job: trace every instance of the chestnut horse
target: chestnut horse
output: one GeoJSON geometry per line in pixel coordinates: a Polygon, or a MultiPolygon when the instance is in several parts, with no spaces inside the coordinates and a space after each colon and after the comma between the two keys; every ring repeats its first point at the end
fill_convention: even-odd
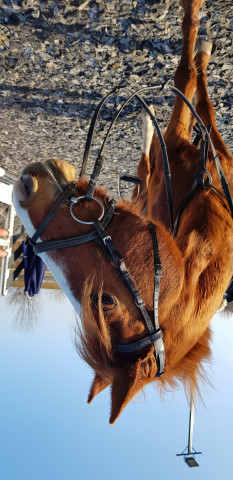
{"type": "MultiPolygon", "coordinates": [[[[210,337],[209,322],[219,307],[232,276],[233,268],[233,220],[226,198],[219,190],[221,185],[214,161],[214,147],[231,191],[232,191],[232,156],[217,130],[213,107],[208,97],[206,70],[211,52],[209,41],[196,41],[198,28],[198,12],[204,0],[182,0],[184,15],[182,26],[183,46],[181,60],[175,75],[175,87],[181,91],[191,103],[196,98],[196,111],[206,127],[211,126],[210,136],[212,141],[203,175],[204,185],[197,184],[179,215],[180,207],[192,187],[196,173],[199,169],[201,148],[191,143],[192,130],[195,122],[189,108],[180,97],[176,98],[170,122],[164,135],[170,165],[174,218],[179,217],[178,229],[175,236],[171,231],[167,203],[162,154],[149,113],[144,114],[143,135],[143,152],[138,168],[141,185],[139,198],[131,203],[122,200],[117,203],[114,214],[107,228],[108,233],[124,260],[128,271],[144,302],[149,317],[153,317],[154,299],[154,255],[148,220],[155,226],[158,242],[158,251],[162,265],[162,275],[158,301],[159,321],[165,348],[165,362],[164,375],[158,378],[158,365],[154,347],[151,343],[136,351],[126,353],[117,351],[116,345],[129,344],[139,341],[148,335],[148,328],[131,294],[95,241],[45,252],[40,254],[63,290],[67,294],[77,311],[81,303],[82,319],[78,348],[86,362],[94,369],[95,375],[89,396],[88,402],[110,384],[112,401],[110,423],[114,423],[124,408],[137,393],[150,382],[158,382],[159,386],[174,385],[178,379],[193,392],[198,388],[198,380],[203,374],[203,363],[210,354],[209,343],[210,337]],[[206,180],[211,175],[213,188],[206,180]]],[[[26,167],[14,187],[14,205],[31,238],[45,218],[60,194],[75,177],[74,166],[60,160],[52,160],[44,163],[36,162],[26,167]]],[[[65,201],[50,220],[39,236],[43,242],[88,233],[92,227],[75,221],[65,201]]],[[[85,199],[88,181],[80,177],[75,187],[75,197],[85,197],[76,204],[72,204],[72,213],[85,223],[99,216],[99,203],[85,199]]],[[[96,187],[95,197],[103,206],[110,200],[105,190],[96,187]]]]}

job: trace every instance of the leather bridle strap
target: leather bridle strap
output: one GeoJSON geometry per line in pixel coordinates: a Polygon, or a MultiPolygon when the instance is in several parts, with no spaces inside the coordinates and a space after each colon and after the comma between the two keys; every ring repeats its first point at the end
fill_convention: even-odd
{"type": "Polygon", "coordinates": [[[198,187],[207,188],[215,194],[220,200],[225,208],[227,208],[221,197],[222,196],[226,199],[232,218],[233,216],[233,203],[228,184],[221,165],[220,161],[210,137],[211,126],[206,127],[201,119],[196,112],[192,105],[187,99],[182,92],[175,88],[171,90],[182,99],[187,105],[198,122],[195,128],[197,134],[197,138],[194,143],[196,147],[201,139],[200,154],[200,165],[195,175],[195,179],[191,187],[185,197],[182,201],[178,211],[174,225],[174,229],[173,236],[176,237],[178,233],[181,217],[186,207],[192,198],[198,187]],[[212,185],[212,181],[211,176],[206,167],[208,157],[209,143],[211,146],[214,160],[217,171],[222,187],[224,193],[212,185]]]}
{"type": "MultiPolygon", "coordinates": [[[[211,147],[214,160],[217,171],[221,184],[222,188],[230,210],[232,218],[233,216],[233,203],[228,183],[224,174],[220,161],[209,134],[208,129],[203,122],[196,112],[192,105],[185,96],[184,94],[177,89],[173,87],[171,90],[183,100],[189,108],[192,113],[198,122],[200,128],[202,132],[202,137],[203,139],[201,148],[206,149],[207,147],[207,140],[211,147]]],[[[209,175],[209,173],[205,168],[204,172],[199,172],[199,174],[203,173],[202,178],[202,183],[204,186],[204,177],[206,174],[209,175]]],[[[206,157],[206,151],[204,151],[204,157],[206,157]]],[[[200,185],[200,179],[199,182],[200,185]]]]}
{"type": "MultiPolygon", "coordinates": [[[[34,243],[33,238],[29,240],[33,247],[34,253],[37,255],[44,252],[49,251],[76,246],[80,246],[93,241],[97,239],[98,235],[94,229],[87,233],[76,235],[68,237],[63,237],[63,238],[45,241],[37,242],[39,243],[34,243]]],[[[106,228],[110,222],[114,213],[115,207],[115,200],[110,200],[106,205],[106,211],[102,220],[103,227],[106,228]]]]}
{"type": "Polygon", "coordinates": [[[130,353],[140,349],[150,344],[154,344],[156,361],[158,369],[156,375],[159,376],[164,373],[165,355],[162,331],[159,329],[158,312],[158,303],[160,280],[162,273],[161,263],[158,251],[158,244],[156,232],[154,225],[150,223],[150,228],[152,239],[154,253],[155,269],[154,305],[154,325],[146,309],[145,304],[131,277],[130,273],[127,271],[125,263],[121,255],[112,242],[111,238],[97,219],[94,223],[94,227],[99,237],[96,242],[112,265],[122,281],[130,292],[134,300],[135,305],[138,307],[146,324],[149,331],[149,335],[135,342],[124,344],[117,344],[115,347],[115,351],[123,353],[130,353]]]}
{"type": "Polygon", "coordinates": [[[158,369],[156,376],[161,376],[164,372],[165,357],[162,331],[159,328],[159,331],[152,334],[132,343],[120,344],[115,345],[115,351],[122,353],[132,353],[152,344],[154,344],[158,369]],[[158,361],[159,358],[159,363],[158,361]]]}
{"type": "Polygon", "coordinates": [[[154,302],[154,325],[148,313],[143,300],[133,281],[131,276],[127,270],[123,259],[118,251],[113,244],[111,238],[105,230],[110,222],[114,213],[115,207],[115,200],[110,200],[106,205],[106,210],[101,224],[99,220],[93,221],[94,230],[85,234],[35,243],[39,236],[44,230],[59,208],[68,197],[76,185],[72,182],[58,198],[54,205],[34,235],[29,241],[36,255],[48,251],[82,245],[94,240],[111,263],[121,279],[133,297],[135,304],[139,309],[146,324],[149,331],[149,335],[139,341],[128,344],[116,345],[116,351],[128,353],[141,349],[150,344],[154,344],[157,369],[156,377],[162,375],[164,371],[165,357],[163,338],[162,332],[159,327],[158,314],[158,303],[160,280],[162,274],[161,263],[158,250],[158,242],[155,227],[151,222],[149,223],[152,239],[154,253],[155,275],[154,302]]]}
{"type": "Polygon", "coordinates": [[[96,122],[98,118],[101,109],[104,104],[109,97],[116,93],[121,89],[125,87],[121,87],[119,86],[114,88],[112,91],[108,93],[102,98],[97,107],[92,118],[87,137],[84,154],[80,173],[80,178],[84,177],[86,173],[87,164],[93,139],[95,128],[96,122]]]}
{"type": "Polygon", "coordinates": [[[106,232],[101,224],[98,220],[94,220],[94,227],[99,237],[99,242],[97,237],[96,243],[98,244],[105,255],[111,263],[121,279],[130,292],[133,297],[136,306],[140,309],[142,314],[146,321],[150,333],[154,332],[154,327],[148,314],[145,308],[145,305],[143,300],[133,281],[131,276],[127,270],[125,263],[121,255],[112,242],[112,240],[108,233],[106,232]]]}
{"type": "Polygon", "coordinates": [[[76,182],[71,182],[61,194],[56,201],[51,209],[48,214],[42,222],[31,239],[30,238],[30,243],[33,245],[37,240],[50,222],[56,213],[59,208],[66,200],[70,195],[72,193],[76,186],[76,182]]]}
{"type": "MultiPolygon", "coordinates": [[[[167,199],[171,228],[172,233],[174,227],[173,216],[173,204],[170,169],[166,147],[161,130],[155,117],[144,100],[140,95],[145,91],[152,90],[157,87],[144,87],[133,93],[128,87],[124,89],[129,92],[129,96],[123,103],[115,115],[109,127],[97,157],[87,190],[86,196],[91,197],[93,196],[96,184],[102,168],[104,160],[103,152],[108,138],[111,131],[122,111],[129,102],[135,97],[150,117],[159,139],[162,152],[167,199]]],[[[104,97],[97,107],[91,122],[88,134],[82,166],[80,174],[81,178],[85,173],[89,154],[94,132],[96,122],[100,111],[107,98],[111,95],[124,87],[118,87],[104,97]]]]}
{"type": "Polygon", "coordinates": [[[196,190],[198,186],[198,184],[197,179],[195,179],[190,189],[185,197],[182,201],[177,214],[174,225],[174,229],[173,236],[176,237],[178,232],[178,230],[180,223],[181,217],[186,207],[192,198],[194,193],[196,190]]]}
{"type": "Polygon", "coordinates": [[[154,260],[154,317],[155,331],[159,330],[158,309],[159,294],[160,288],[160,280],[162,276],[162,266],[160,257],[159,253],[158,242],[156,231],[154,224],[151,222],[149,222],[150,231],[152,239],[153,246],[154,260]]]}

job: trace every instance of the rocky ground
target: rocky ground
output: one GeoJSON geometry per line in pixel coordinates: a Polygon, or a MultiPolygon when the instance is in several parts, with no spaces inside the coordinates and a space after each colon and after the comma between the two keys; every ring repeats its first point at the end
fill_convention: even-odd
{"type": "MultiPolygon", "coordinates": [[[[154,85],[156,90],[147,98],[155,104],[157,116],[161,128],[165,127],[169,117],[174,99],[170,92],[182,45],[180,28],[182,13],[178,0],[72,0],[68,1],[60,0],[0,0],[0,114],[1,120],[0,139],[1,143],[0,166],[16,174],[29,162],[54,157],[62,158],[73,163],[79,171],[90,121],[96,105],[105,93],[123,82],[135,88],[154,85]]],[[[215,49],[209,67],[209,90],[216,112],[218,126],[229,147],[233,149],[232,131],[233,119],[232,107],[233,78],[232,51],[233,9],[232,0],[206,0],[200,14],[200,34],[206,35],[213,40],[215,49]]],[[[106,149],[106,159],[101,181],[115,192],[119,172],[134,173],[140,156],[140,135],[139,106],[134,102],[123,111],[106,149]]],[[[124,96],[110,99],[102,113],[93,150],[93,159],[109,121],[124,96]]]]}

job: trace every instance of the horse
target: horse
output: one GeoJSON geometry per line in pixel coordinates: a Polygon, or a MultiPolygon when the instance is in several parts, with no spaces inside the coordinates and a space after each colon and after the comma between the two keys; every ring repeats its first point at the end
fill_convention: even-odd
{"type": "Polygon", "coordinates": [[[231,196],[233,189],[232,155],[222,139],[216,125],[214,110],[208,95],[206,69],[211,56],[211,43],[198,37],[198,14],[204,0],[182,0],[184,14],[182,24],[183,45],[181,59],[174,78],[175,87],[184,97],[176,96],[169,124],[163,136],[168,156],[168,176],[171,175],[171,184],[167,183],[164,173],[163,148],[158,140],[153,119],[153,107],[147,108],[143,115],[142,153],[138,167],[140,190],[135,186],[131,203],[121,199],[114,205],[105,189],[95,186],[94,196],[90,195],[90,183],[82,176],[75,182],[75,166],[58,159],[32,163],[25,168],[14,186],[13,197],[15,208],[31,238],[34,251],[43,259],[77,311],[81,308],[82,324],[77,342],[79,353],[95,372],[88,399],[89,403],[104,389],[111,385],[111,407],[110,424],[114,423],[128,403],[151,381],[161,389],[181,383],[193,394],[198,391],[200,378],[205,377],[204,366],[210,356],[210,320],[219,308],[232,276],[233,266],[233,228],[231,196]],[[190,108],[195,98],[196,114],[204,126],[200,132],[201,142],[192,143],[192,135],[196,120],[190,108]],[[172,191],[172,206],[168,207],[168,189],[172,191]],[[176,218],[176,229],[171,227],[171,214],[176,218]],[[221,192],[224,181],[228,190],[221,192]],[[117,261],[122,271],[116,268],[117,261]],[[79,243],[72,243],[76,237],[79,243]],[[216,170],[216,157],[219,161],[216,170]]]}

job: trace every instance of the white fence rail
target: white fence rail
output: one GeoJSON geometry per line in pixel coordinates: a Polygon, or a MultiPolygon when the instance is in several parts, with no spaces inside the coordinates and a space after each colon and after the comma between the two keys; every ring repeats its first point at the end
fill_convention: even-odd
{"type": "MultiPolygon", "coordinates": [[[[8,236],[4,238],[0,238],[0,249],[4,250],[6,256],[0,258],[0,263],[1,267],[0,272],[0,295],[7,295],[7,292],[10,286],[17,287],[24,287],[24,279],[22,274],[24,268],[22,244],[18,241],[25,233],[24,227],[22,225],[14,234],[14,228],[16,212],[15,211],[12,202],[12,194],[13,184],[16,178],[11,174],[7,173],[4,169],[0,167],[0,210],[4,218],[4,224],[0,227],[8,231],[8,236]]],[[[44,279],[41,287],[48,289],[58,289],[60,288],[55,281],[50,272],[46,270],[44,279]]]]}
{"type": "Polygon", "coordinates": [[[20,258],[22,251],[22,245],[15,249],[15,245],[17,241],[22,235],[24,233],[24,229],[22,226],[16,234],[14,234],[14,229],[15,211],[12,202],[12,194],[13,184],[15,180],[14,176],[8,173],[2,168],[0,166],[0,204],[1,212],[5,219],[3,228],[8,231],[8,236],[0,239],[0,246],[6,253],[5,257],[1,257],[0,288],[0,295],[6,295],[9,287],[23,269],[23,260],[18,264],[16,268],[12,268],[15,261],[20,258]]]}

